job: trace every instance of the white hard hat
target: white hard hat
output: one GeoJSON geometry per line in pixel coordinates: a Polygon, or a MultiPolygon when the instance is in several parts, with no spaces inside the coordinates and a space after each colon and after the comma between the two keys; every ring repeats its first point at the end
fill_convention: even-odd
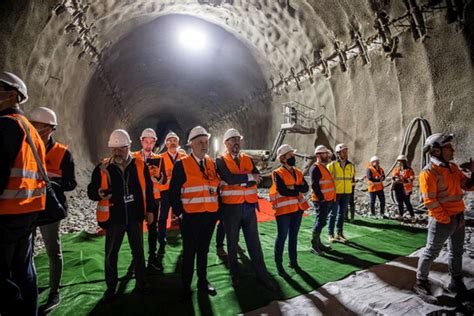
{"type": "Polygon", "coordinates": [[[407,161],[407,157],[404,155],[402,154],[397,156],[397,161],[403,161],[401,160],[406,161],[407,161]]]}
{"type": "Polygon", "coordinates": [[[152,128],[147,128],[143,130],[141,134],[140,139],[141,141],[144,138],[153,138],[156,142],[157,138],[156,133],[152,128]]]}
{"type": "Polygon", "coordinates": [[[46,107],[39,107],[35,109],[31,113],[30,117],[30,121],[33,122],[48,124],[53,126],[57,126],[57,118],[56,113],[52,110],[46,107]]]}
{"type": "Polygon", "coordinates": [[[197,126],[192,129],[191,130],[188,137],[188,143],[189,143],[194,139],[200,136],[206,136],[209,138],[211,137],[211,133],[210,135],[206,130],[206,129],[201,126],[197,126]]]}
{"type": "Polygon", "coordinates": [[[176,138],[178,142],[179,140],[179,138],[177,134],[171,131],[166,135],[165,139],[165,143],[169,138],[176,138]]]}
{"type": "Polygon", "coordinates": [[[21,97],[21,101],[19,102],[20,104],[24,103],[28,100],[28,96],[26,84],[18,77],[15,75],[9,72],[3,72],[1,73],[0,74],[0,82],[2,82],[7,85],[17,90],[21,97]]]}
{"type": "Polygon", "coordinates": [[[115,129],[111,134],[108,143],[108,147],[111,148],[130,146],[131,142],[130,136],[129,135],[127,131],[123,129],[115,129]]]}
{"type": "Polygon", "coordinates": [[[380,158],[377,156],[372,156],[370,159],[370,161],[371,163],[375,161],[380,161],[380,158]]]}
{"type": "Polygon", "coordinates": [[[343,143],[339,144],[337,144],[335,148],[335,152],[337,153],[345,149],[348,149],[348,147],[343,143]]]}
{"type": "Polygon", "coordinates": [[[434,148],[440,148],[444,146],[452,141],[455,135],[452,133],[437,133],[430,135],[426,140],[423,149],[425,153],[429,151],[434,148]]]}
{"type": "Polygon", "coordinates": [[[316,154],[321,153],[329,153],[329,152],[328,148],[323,145],[318,145],[320,146],[317,146],[314,153],[316,154]]]}
{"type": "Polygon", "coordinates": [[[243,137],[239,132],[239,131],[233,128],[230,128],[225,132],[223,140],[224,142],[230,138],[235,137],[240,137],[241,140],[243,137]]]}
{"type": "Polygon", "coordinates": [[[277,150],[277,159],[280,159],[280,157],[290,152],[296,152],[296,150],[291,147],[291,146],[287,144],[282,144],[277,150]]]}

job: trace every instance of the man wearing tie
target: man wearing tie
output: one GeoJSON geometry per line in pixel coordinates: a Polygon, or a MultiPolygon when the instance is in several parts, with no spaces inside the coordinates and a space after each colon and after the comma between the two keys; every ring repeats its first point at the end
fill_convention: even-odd
{"type": "Polygon", "coordinates": [[[182,218],[180,227],[183,240],[182,282],[183,290],[183,298],[190,299],[192,294],[191,286],[193,275],[195,258],[197,258],[198,291],[211,295],[216,295],[216,290],[207,279],[207,259],[210,243],[217,220],[218,200],[218,188],[219,182],[214,161],[207,155],[208,151],[210,134],[201,126],[196,126],[190,131],[188,142],[192,150],[190,155],[175,163],[169,190],[169,196],[173,212],[182,218]]]}

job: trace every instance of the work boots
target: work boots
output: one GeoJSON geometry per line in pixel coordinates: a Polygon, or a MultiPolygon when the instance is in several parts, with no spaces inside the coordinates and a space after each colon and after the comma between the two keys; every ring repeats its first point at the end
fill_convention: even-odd
{"type": "Polygon", "coordinates": [[[314,254],[318,254],[322,256],[323,252],[327,252],[331,250],[331,247],[329,247],[325,245],[321,242],[320,235],[320,233],[314,232],[312,238],[311,242],[312,246],[311,252],[314,254]]]}
{"type": "Polygon", "coordinates": [[[438,302],[437,298],[432,294],[430,281],[426,280],[417,279],[416,282],[415,286],[413,287],[413,291],[424,301],[427,303],[432,304],[437,304],[438,302]]]}
{"type": "Polygon", "coordinates": [[[311,253],[318,255],[322,255],[323,253],[323,251],[320,247],[321,242],[320,241],[320,232],[313,232],[311,243],[311,250],[310,248],[311,253]]]}
{"type": "Polygon", "coordinates": [[[463,281],[462,277],[453,277],[448,287],[448,290],[454,294],[457,294],[461,295],[469,292],[465,285],[463,281]]]}
{"type": "Polygon", "coordinates": [[[338,241],[343,242],[341,243],[346,243],[347,241],[347,240],[344,235],[343,232],[340,232],[336,234],[336,238],[334,238],[338,241]]]}

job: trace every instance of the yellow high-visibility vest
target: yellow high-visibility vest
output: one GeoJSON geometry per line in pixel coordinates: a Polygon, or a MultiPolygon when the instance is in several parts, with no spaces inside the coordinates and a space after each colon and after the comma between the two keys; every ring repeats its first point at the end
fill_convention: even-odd
{"type": "Polygon", "coordinates": [[[353,190],[352,182],[356,172],[355,167],[352,163],[346,162],[344,169],[341,167],[340,162],[336,160],[330,163],[327,167],[328,170],[332,175],[334,179],[336,188],[336,194],[351,194],[353,190]]]}

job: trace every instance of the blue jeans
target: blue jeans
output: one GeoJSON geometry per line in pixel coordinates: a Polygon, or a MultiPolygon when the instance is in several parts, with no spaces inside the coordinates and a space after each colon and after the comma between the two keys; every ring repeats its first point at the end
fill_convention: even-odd
{"type": "Polygon", "coordinates": [[[384,215],[385,203],[385,197],[383,189],[375,192],[369,192],[370,198],[370,207],[372,215],[375,215],[375,208],[376,198],[378,197],[380,204],[380,214],[383,215],[384,215]]]}
{"type": "Polygon", "coordinates": [[[321,233],[321,232],[325,225],[326,225],[329,211],[333,208],[334,201],[325,201],[321,202],[317,201],[313,201],[314,206],[316,210],[315,215],[315,219],[313,223],[313,234],[316,233],[321,233]]]}
{"type": "Polygon", "coordinates": [[[37,300],[38,294],[36,272],[33,260],[33,248],[32,233],[30,233],[14,241],[6,243],[0,242],[0,292],[2,293],[0,299],[0,315],[37,315],[37,300]]]}
{"type": "Polygon", "coordinates": [[[39,227],[41,234],[43,238],[46,250],[49,260],[49,279],[50,293],[58,293],[59,291],[60,283],[63,271],[63,258],[61,246],[60,231],[60,221],[53,223],[39,227]]]}
{"type": "Polygon", "coordinates": [[[328,216],[328,231],[329,235],[334,235],[334,227],[336,226],[337,233],[342,233],[343,229],[344,217],[347,211],[348,205],[350,200],[351,194],[336,194],[336,200],[333,204],[328,216]]]}
{"type": "Polygon", "coordinates": [[[462,260],[465,230],[464,214],[461,213],[451,217],[451,222],[448,224],[439,223],[434,218],[430,217],[428,227],[427,244],[418,262],[417,279],[423,280],[427,280],[428,278],[430,268],[433,262],[438,256],[445,242],[448,241],[449,256],[448,263],[449,270],[451,277],[462,277],[462,260]]]}
{"type": "Polygon", "coordinates": [[[287,214],[281,215],[276,217],[277,225],[277,236],[275,242],[275,246],[274,253],[276,265],[282,265],[284,247],[287,236],[288,236],[288,248],[290,263],[291,265],[296,266],[297,264],[297,238],[301,223],[303,211],[299,210],[299,211],[287,214]]]}
{"type": "Polygon", "coordinates": [[[227,240],[228,263],[230,272],[233,275],[239,275],[238,266],[237,253],[240,229],[242,229],[244,236],[248,252],[254,268],[258,277],[262,278],[266,277],[267,272],[259,237],[256,213],[256,204],[243,203],[234,205],[226,204],[222,204],[221,208],[223,219],[223,223],[227,240]]]}

